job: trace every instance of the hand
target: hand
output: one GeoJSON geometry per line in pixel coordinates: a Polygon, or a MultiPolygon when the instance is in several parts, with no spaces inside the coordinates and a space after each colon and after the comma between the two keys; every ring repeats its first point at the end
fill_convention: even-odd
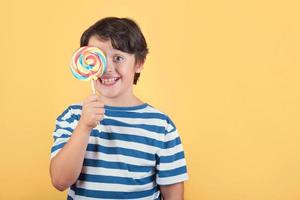
{"type": "Polygon", "coordinates": [[[80,117],[79,124],[80,124],[85,127],[91,129],[97,126],[98,123],[103,119],[105,111],[104,108],[104,104],[96,94],[94,94],[88,97],[83,101],[81,119],[80,117]]]}

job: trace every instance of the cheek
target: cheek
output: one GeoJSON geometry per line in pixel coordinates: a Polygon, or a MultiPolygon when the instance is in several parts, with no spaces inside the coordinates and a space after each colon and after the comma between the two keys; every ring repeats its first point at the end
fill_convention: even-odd
{"type": "Polygon", "coordinates": [[[134,78],[134,72],[128,71],[124,71],[122,74],[123,80],[127,82],[132,82],[132,81],[134,78]]]}
{"type": "Polygon", "coordinates": [[[134,79],[134,75],[135,73],[134,69],[132,65],[123,65],[125,66],[121,66],[118,68],[118,72],[123,78],[124,79],[128,80],[129,79],[130,81],[134,79]]]}

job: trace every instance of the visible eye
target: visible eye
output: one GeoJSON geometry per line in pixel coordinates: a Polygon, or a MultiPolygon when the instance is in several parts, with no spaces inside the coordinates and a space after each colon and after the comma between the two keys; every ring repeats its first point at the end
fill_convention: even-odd
{"type": "Polygon", "coordinates": [[[114,62],[120,62],[124,60],[125,59],[121,56],[117,55],[118,56],[114,56],[113,59],[114,62]]]}

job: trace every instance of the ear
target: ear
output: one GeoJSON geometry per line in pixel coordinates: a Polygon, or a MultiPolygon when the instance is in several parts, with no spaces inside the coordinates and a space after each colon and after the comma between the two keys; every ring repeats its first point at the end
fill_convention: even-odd
{"type": "Polygon", "coordinates": [[[144,66],[143,68],[144,64],[144,60],[139,60],[141,61],[137,61],[135,65],[135,72],[137,73],[139,73],[143,70],[144,66]]]}

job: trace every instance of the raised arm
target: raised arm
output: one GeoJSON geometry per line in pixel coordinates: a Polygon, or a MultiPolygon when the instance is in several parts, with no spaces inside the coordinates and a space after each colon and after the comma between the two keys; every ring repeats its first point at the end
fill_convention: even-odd
{"type": "Polygon", "coordinates": [[[85,100],[82,107],[82,112],[81,117],[76,127],[68,141],[60,151],[51,159],[50,168],[50,174],[53,186],[57,189],[61,191],[66,189],[76,182],[80,174],[83,165],[84,157],[88,143],[90,134],[92,130],[99,122],[103,117],[104,111],[104,105],[99,99],[96,95],[92,95],[85,100]]]}

